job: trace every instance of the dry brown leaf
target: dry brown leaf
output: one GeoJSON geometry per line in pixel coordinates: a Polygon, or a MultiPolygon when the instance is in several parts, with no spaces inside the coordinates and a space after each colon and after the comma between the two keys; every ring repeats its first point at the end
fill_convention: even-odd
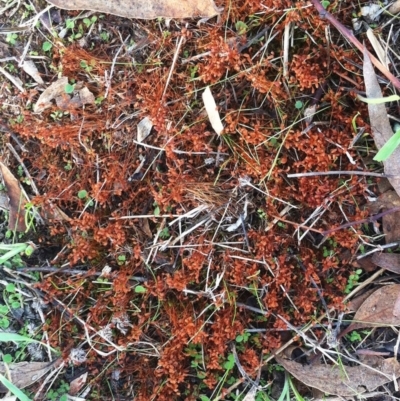
{"type": "Polygon", "coordinates": [[[46,0],[51,4],[63,9],[72,10],[88,10],[115,15],[128,18],[143,19],[151,19],[159,17],[170,18],[181,18],[206,17],[210,18],[220,13],[212,0],[93,0],[89,2],[85,0],[46,0]]]}
{"type": "Polygon", "coordinates": [[[48,202],[42,204],[41,211],[41,217],[45,220],[65,221],[69,221],[71,220],[59,207],[48,201],[48,202]]]}
{"type": "MultiPolygon", "coordinates": [[[[7,364],[11,377],[11,382],[20,389],[26,388],[34,383],[44,376],[49,370],[51,370],[60,359],[58,359],[52,362],[24,362],[7,364]]],[[[9,379],[8,374],[6,367],[4,363],[0,363],[0,373],[4,376],[9,379]]],[[[0,392],[7,392],[7,388],[0,383],[0,392]]]]}
{"type": "Polygon", "coordinates": [[[369,298],[372,293],[377,290],[377,288],[373,288],[356,297],[351,300],[346,304],[348,313],[349,312],[356,312],[361,306],[365,301],[368,297],[369,298]]]}
{"type": "Polygon", "coordinates": [[[387,270],[393,272],[397,274],[400,274],[400,254],[379,253],[375,253],[372,257],[372,261],[378,266],[387,270]]]}
{"type": "Polygon", "coordinates": [[[297,379],[308,386],[319,389],[325,393],[346,397],[356,396],[367,391],[371,391],[384,384],[387,383],[400,376],[400,365],[395,358],[382,359],[379,366],[374,367],[375,370],[367,366],[360,365],[351,367],[340,365],[305,365],[285,358],[281,356],[276,356],[275,359],[291,374],[297,379]]]}
{"type": "Polygon", "coordinates": [[[65,93],[65,88],[68,83],[68,77],[63,77],[58,80],[50,85],[39,97],[36,103],[33,108],[34,112],[37,113],[41,112],[52,105],[51,101],[57,97],[58,97],[65,93]]]}
{"type": "Polygon", "coordinates": [[[0,168],[7,191],[7,194],[9,198],[9,222],[8,227],[11,231],[15,230],[21,232],[25,232],[27,228],[25,222],[25,205],[26,203],[20,188],[20,183],[13,175],[8,168],[0,161],[0,168]]]}
{"type": "Polygon", "coordinates": [[[88,373],[86,372],[73,380],[70,384],[70,387],[68,393],[69,395],[73,396],[77,395],[80,390],[87,380],[88,373]]]}
{"type": "Polygon", "coordinates": [[[395,284],[393,285],[383,286],[371,294],[369,298],[363,303],[356,313],[350,326],[341,333],[341,336],[348,333],[352,330],[369,327],[379,327],[393,325],[400,325],[400,318],[394,315],[394,307],[397,299],[400,293],[400,284],[395,284]]]}
{"type": "MultiPolygon", "coordinates": [[[[368,104],[368,109],[373,137],[378,150],[392,137],[393,133],[388,117],[385,104],[368,104]]],[[[367,98],[382,98],[382,93],[369,56],[367,51],[364,47],[364,55],[363,72],[366,89],[367,98]]],[[[396,177],[398,178],[389,178],[390,183],[398,194],[400,194],[400,147],[397,147],[395,150],[387,160],[383,162],[385,174],[396,177]]]]}
{"type": "MultiPolygon", "coordinates": [[[[400,221],[400,211],[385,214],[382,218],[382,225],[386,243],[391,243],[400,240],[400,226],[397,221],[400,221]]],[[[384,211],[392,209],[400,206],[400,198],[398,194],[393,190],[389,190],[380,195],[376,202],[372,202],[368,205],[368,209],[371,214],[377,214],[381,209],[384,211]]]]}

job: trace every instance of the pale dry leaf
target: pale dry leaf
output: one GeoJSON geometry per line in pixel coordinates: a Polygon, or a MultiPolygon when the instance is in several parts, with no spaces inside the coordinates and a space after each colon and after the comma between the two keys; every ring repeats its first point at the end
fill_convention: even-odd
{"type": "Polygon", "coordinates": [[[85,0],[46,0],[51,4],[63,9],[72,10],[87,10],[116,15],[122,17],[140,19],[152,19],[160,17],[181,19],[182,18],[193,18],[197,17],[208,18],[218,15],[219,11],[212,0],[119,0],[92,0],[88,2],[85,0]]]}
{"type": "Polygon", "coordinates": [[[26,60],[22,63],[22,67],[25,72],[26,73],[30,76],[39,84],[44,84],[44,82],[35,64],[32,60],[26,60]]]}
{"type": "Polygon", "coordinates": [[[0,170],[3,177],[4,183],[6,187],[9,200],[9,222],[8,226],[10,230],[14,231],[25,232],[27,228],[25,222],[25,206],[26,202],[21,191],[19,182],[4,163],[0,162],[0,170]]]}
{"type": "MultiPolygon", "coordinates": [[[[393,133],[387,114],[386,108],[384,104],[368,104],[368,108],[372,132],[375,143],[378,150],[392,137],[393,133]]],[[[367,98],[382,98],[382,93],[369,56],[367,51],[364,47],[364,55],[363,72],[366,89],[367,98]]],[[[385,174],[396,177],[394,178],[389,178],[390,183],[398,194],[400,194],[400,147],[397,147],[388,159],[383,162],[385,174]]]]}
{"type": "Polygon", "coordinates": [[[137,141],[141,143],[142,142],[150,135],[151,130],[153,126],[153,124],[149,117],[145,117],[138,123],[137,128],[137,141]]]}
{"type": "Polygon", "coordinates": [[[215,132],[220,136],[223,131],[224,127],[223,127],[219,114],[216,103],[210,89],[210,87],[206,87],[202,95],[203,102],[205,106],[206,111],[211,124],[215,132]]]}
{"type": "Polygon", "coordinates": [[[50,85],[40,96],[33,108],[35,113],[39,113],[52,106],[51,101],[65,94],[65,88],[68,83],[68,77],[63,77],[58,80],[50,85]]]}
{"type": "Polygon", "coordinates": [[[86,87],[81,88],[78,92],[82,105],[91,104],[95,104],[95,97],[91,91],[86,87]]]}
{"type": "Polygon", "coordinates": [[[373,30],[370,28],[368,28],[366,33],[369,40],[378,58],[382,64],[383,65],[388,69],[389,69],[387,55],[381,44],[376,37],[373,30]]]}
{"type": "Polygon", "coordinates": [[[373,327],[380,327],[400,325],[400,318],[393,314],[395,303],[400,293],[400,284],[394,284],[381,287],[372,293],[364,302],[357,311],[350,326],[341,333],[341,336],[353,330],[362,328],[373,327]]]}
{"type": "MultiPolygon", "coordinates": [[[[52,362],[24,362],[7,364],[7,368],[4,363],[0,363],[0,373],[9,379],[7,369],[9,370],[11,377],[11,381],[14,385],[20,389],[26,388],[34,383],[44,376],[48,372],[60,361],[58,359],[52,362]]],[[[0,392],[4,392],[8,391],[4,385],[0,384],[0,392]]]]}
{"type": "Polygon", "coordinates": [[[400,0],[396,0],[389,8],[389,10],[388,8],[389,13],[394,14],[396,14],[400,12],[400,0]]]}
{"type": "Polygon", "coordinates": [[[375,370],[367,366],[360,365],[356,366],[332,365],[321,364],[317,365],[309,365],[296,362],[279,355],[275,357],[278,363],[282,365],[285,369],[297,379],[308,386],[319,389],[325,393],[345,397],[349,397],[356,396],[367,391],[371,391],[384,384],[387,383],[400,376],[400,365],[395,358],[382,359],[380,365],[374,367],[375,370]]]}

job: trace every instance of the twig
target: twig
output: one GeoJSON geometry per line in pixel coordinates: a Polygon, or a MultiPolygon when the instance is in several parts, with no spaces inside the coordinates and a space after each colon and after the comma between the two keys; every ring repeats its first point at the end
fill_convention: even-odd
{"type": "MultiPolygon", "coordinates": [[[[183,43],[184,37],[183,33],[177,44],[177,46],[173,59],[172,63],[167,79],[162,96],[162,99],[164,99],[169,83],[173,73],[180,50],[181,47],[183,43]]],[[[186,24],[186,29],[188,25],[189,24],[186,24]]]]}
{"type": "MultiPolygon", "coordinates": [[[[345,38],[362,52],[364,52],[364,47],[354,36],[352,32],[343,25],[330,13],[324,8],[319,0],[310,0],[319,13],[321,18],[324,18],[338,30],[345,38]]],[[[372,62],[391,82],[399,91],[400,89],[400,81],[389,71],[380,62],[380,61],[369,52],[367,52],[372,62]]]]}
{"type": "Polygon", "coordinates": [[[388,214],[400,211],[400,207],[395,207],[393,208],[385,211],[375,215],[368,217],[368,218],[355,221],[346,223],[337,227],[324,231],[318,231],[324,236],[326,236],[332,233],[346,228],[365,223],[369,223],[375,221],[388,214]]]}
{"type": "Polygon", "coordinates": [[[22,85],[19,81],[20,80],[14,77],[5,70],[4,68],[0,67],[0,72],[16,86],[21,92],[25,93],[25,90],[22,85]]]}
{"type": "Polygon", "coordinates": [[[111,87],[112,76],[113,76],[115,65],[120,52],[121,52],[122,48],[124,47],[130,36],[129,34],[127,37],[120,47],[117,51],[113,59],[109,76],[107,80],[106,81],[106,89],[105,93],[104,98],[107,98],[108,96],[109,91],[111,87]]]}
{"type": "Polygon", "coordinates": [[[290,178],[312,177],[316,176],[333,175],[349,175],[370,176],[382,178],[395,178],[398,176],[391,174],[378,173],[359,171],[328,171],[326,172],[315,172],[301,173],[287,174],[287,177],[290,178]]]}

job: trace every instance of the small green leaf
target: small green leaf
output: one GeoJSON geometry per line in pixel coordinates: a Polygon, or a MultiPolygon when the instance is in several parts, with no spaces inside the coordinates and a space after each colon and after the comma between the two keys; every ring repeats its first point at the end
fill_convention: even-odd
{"type": "Polygon", "coordinates": [[[134,290],[136,294],[137,293],[146,293],[147,291],[148,290],[144,287],[140,285],[136,286],[134,290]]]}
{"type": "Polygon", "coordinates": [[[11,355],[9,354],[4,354],[3,357],[3,362],[6,363],[11,363],[13,359],[11,355]]]}
{"type": "Polygon", "coordinates": [[[373,159],[374,160],[380,162],[387,160],[390,156],[400,144],[400,130],[399,130],[386,142],[378,152],[373,159]]]}
{"type": "Polygon", "coordinates": [[[322,0],[321,3],[322,6],[326,9],[330,4],[331,3],[327,0],[322,0]]]}
{"type": "Polygon", "coordinates": [[[87,198],[88,194],[86,190],[80,190],[77,195],[79,199],[83,199],[87,198]]]}
{"type": "Polygon", "coordinates": [[[223,366],[226,370],[230,370],[234,368],[235,362],[233,354],[229,354],[228,359],[224,364],[223,366]]]}
{"type": "Polygon", "coordinates": [[[244,338],[243,335],[238,335],[236,338],[236,342],[240,343],[241,342],[242,342],[244,338]]]}
{"type": "Polygon", "coordinates": [[[8,313],[9,311],[8,307],[5,305],[0,305],[0,314],[3,314],[4,315],[8,313]]]}
{"type": "Polygon", "coordinates": [[[302,101],[298,100],[295,102],[295,108],[298,109],[302,109],[303,105],[304,105],[302,101]]]}
{"type": "Polygon", "coordinates": [[[203,401],[210,401],[210,398],[205,395],[199,395],[200,400],[203,401]]]}
{"type": "Polygon", "coordinates": [[[75,85],[72,85],[68,83],[65,87],[65,89],[64,87],[65,93],[70,94],[72,94],[74,90],[75,85]]]}
{"type": "Polygon", "coordinates": [[[160,214],[160,210],[159,206],[156,206],[154,210],[154,214],[155,216],[159,216],[160,214]]]}
{"type": "Polygon", "coordinates": [[[70,19],[67,19],[66,22],[66,27],[69,29],[73,29],[75,25],[75,21],[70,19]]]}
{"type": "Polygon", "coordinates": [[[52,48],[52,43],[47,41],[45,41],[42,45],[42,50],[46,52],[50,51],[52,48]]]}
{"type": "Polygon", "coordinates": [[[6,285],[6,291],[11,292],[9,293],[14,293],[15,291],[15,285],[11,283],[10,283],[6,285]]]}

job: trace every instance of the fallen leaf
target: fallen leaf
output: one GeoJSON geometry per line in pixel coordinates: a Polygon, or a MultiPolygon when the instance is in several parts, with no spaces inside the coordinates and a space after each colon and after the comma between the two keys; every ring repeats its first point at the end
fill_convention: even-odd
{"type": "Polygon", "coordinates": [[[55,98],[58,109],[59,108],[62,110],[77,109],[81,107],[86,104],[95,104],[95,98],[93,94],[85,86],[81,89],[76,91],[72,97],[64,92],[62,95],[55,98]]]}
{"type": "Polygon", "coordinates": [[[400,284],[394,284],[381,287],[375,291],[365,300],[356,313],[350,326],[343,330],[340,334],[341,337],[346,334],[356,329],[371,327],[395,326],[400,324],[400,318],[394,315],[394,307],[397,299],[400,293],[400,284]]]}
{"type": "Polygon", "coordinates": [[[206,111],[211,124],[215,132],[220,136],[224,128],[222,124],[216,104],[213,96],[209,87],[207,87],[204,91],[202,95],[203,102],[205,106],[206,111]]]}
{"type": "Polygon", "coordinates": [[[33,109],[36,114],[43,111],[47,108],[51,107],[52,105],[51,101],[57,97],[58,97],[65,93],[65,88],[68,83],[68,77],[63,77],[58,80],[54,82],[40,95],[38,100],[34,106],[33,109]]]}
{"type": "Polygon", "coordinates": [[[70,387],[68,393],[69,395],[74,396],[77,394],[86,382],[87,380],[88,373],[87,372],[76,378],[70,383],[70,387]]]}
{"type": "Polygon", "coordinates": [[[389,69],[388,61],[386,52],[383,48],[381,44],[376,37],[373,30],[369,27],[367,30],[367,36],[371,44],[375,51],[376,55],[377,55],[380,62],[388,69],[389,69]]]}
{"type": "MultiPolygon", "coordinates": [[[[400,240],[400,225],[397,223],[400,219],[400,211],[385,214],[382,218],[382,225],[383,231],[385,235],[385,243],[391,243],[400,240]]],[[[400,206],[400,198],[398,194],[393,190],[389,190],[380,195],[376,201],[368,204],[368,209],[371,214],[377,214],[380,210],[384,211],[392,209],[400,206]]]]}
{"type": "Polygon", "coordinates": [[[400,0],[396,0],[389,8],[389,10],[388,8],[389,13],[394,14],[396,14],[400,12],[400,0]]]}
{"type": "MultiPolygon", "coordinates": [[[[373,137],[377,148],[381,149],[386,142],[392,137],[393,133],[387,114],[386,107],[384,104],[368,104],[368,109],[372,132],[373,137]]],[[[363,72],[366,89],[367,98],[382,98],[382,93],[369,56],[367,51],[364,47],[364,55],[363,72]]],[[[400,194],[400,147],[397,147],[388,159],[383,162],[385,175],[386,174],[395,178],[388,178],[391,184],[397,193],[400,194]]]]}
{"type": "Polygon", "coordinates": [[[393,272],[397,274],[400,274],[400,254],[378,253],[374,253],[372,257],[372,261],[378,266],[387,270],[393,272]]]}
{"type": "Polygon", "coordinates": [[[44,84],[44,82],[35,64],[32,60],[25,60],[22,65],[23,70],[29,75],[39,84],[44,84]]]}
{"type": "Polygon", "coordinates": [[[351,300],[346,304],[347,308],[346,308],[348,312],[356,312],[370,295],[375,291],[378,289],[374,288],[373,288],[358,296],[351,300]]]}
{"type": "Polygon", "coordinates": [[[137,142],[138,142],[142,143],[150,134],[153,124],[149,117],[145,117],[138,123],[137,128],[137,142]]]}
{"type": "Polygon", "coordinates": [[[275,359],[291,374],[297,379],[308,386],[319,389],[325,393],[346,397],[356,396],[362,393],[369,392],[386,383],[387,383],[400,376],[400,365],[395,358],[382,359],[379,366],[374,367],[375,370],[368,366],[361,365],[357,366],[331,365],[312,365],[302,364],[285,358],[281,356],[276,356],[275,359]]]}
{"type": "MultiPolygon", "coordinates": [[[[50,362],[24,362],[7,364],[7,369],[4,363],[0,363],[0,373],[8,379],[8,369],[11,377],[11,382],[20,389],[26,388],[34,383],[44,376],[48,371],[52,369],[59,360],[60,359],[50,362]]],[[[7,388],[0,383],[0,392],[7,392],[7,388]]]]}
{"type": "Polygon", "coordinates": [[[44,220],[66,221],[70,221],[71,219],[56,205],[55,205],[49,201],[46,202],[41,205],[41,215],[44,220]]]}
{"type": "Polygon", "coordinates": [[[210,18],[220,13],[212,0],[151,0],[93,0],[89,2],[85,0],[46,0],[51,4],[63,9],[72,10],[87,10],[116,15],[122,17],[140,19],[152,19],[160,17],[169,18],[182,19],[180,18],[206,17],[210,18]]]}
{"type": "Polygon", "coordinates": [[[7,191],[7,193],[9,200],[9,221],[8,228],[13,231],[25,232],[27,228],[25,222],[25,206],[26,202],[21,191],[19,182],[13,175],[10,171],[7,166],[0,162],[0,168],[7,191]]]}

